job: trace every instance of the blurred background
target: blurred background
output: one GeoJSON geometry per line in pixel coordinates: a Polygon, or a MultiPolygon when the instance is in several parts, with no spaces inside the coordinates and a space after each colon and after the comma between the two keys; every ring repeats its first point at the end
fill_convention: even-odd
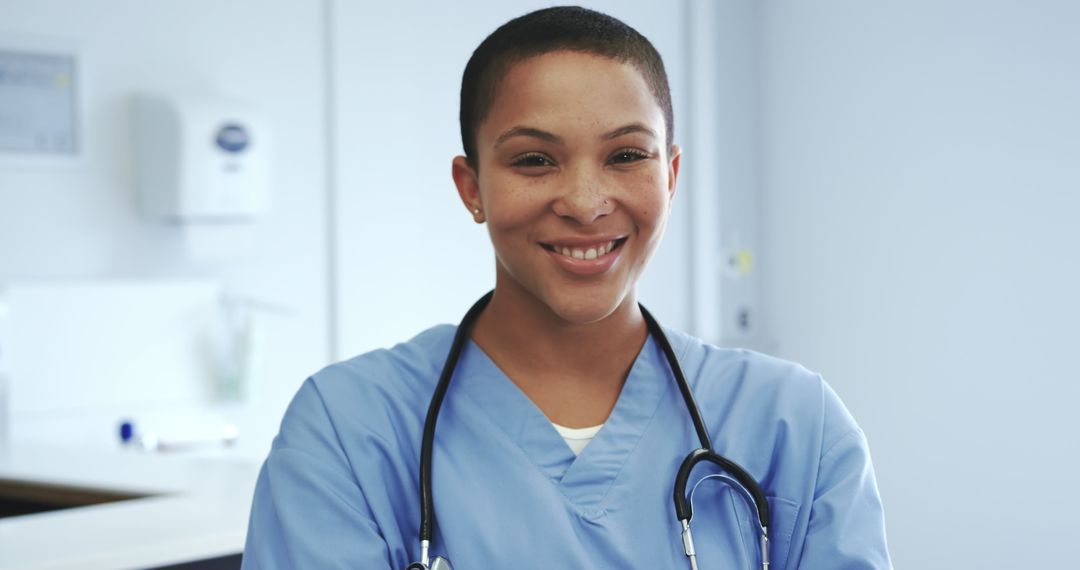
{"type": "MultiPolygon", "coordinates": [[[[450,159],[461,151],[457,119],[460,75],[473,48],[499,24],[549,1],[386,2],[253,0],[162,2],[127,0],[0,0],[0,449],[0,479],[56,479],[72,487],[68,456],[99,465],[96,487],[111,484],[107,466],[135,441],[142,455],[183,455],[258,463],[265,455],[285,406],[304,378],[330,362],[403,340],[435,323],[454,322],[493,282],[493,259],[485,232],[461,207],[450,178],[450,159]],[[133,434],[121,445],[119,426],[127,422],[133,434]]],[[[1080,331],[1080,3],[1063,0],[911,0],[904,2],[745,0],[584,1],[627,22],[652,40],[666,60],[684,166],[669,231],[638,292],[663,322],[718,344],[749,347],[799,362],[824,376],[852,411],[870,440],[895,565],[902,568],[1023,568],[1066,565],[1080,527],[1069,514],[1080,509],[1077,469],[1080,331]]],[[[149,567],[237,553],[250,489],[242,483],[232,526],[208,552],[132,561],[35,563],[63,526],[60,512],[0,519],[0,552],[19,547],[19,567],[149,567]]]]}

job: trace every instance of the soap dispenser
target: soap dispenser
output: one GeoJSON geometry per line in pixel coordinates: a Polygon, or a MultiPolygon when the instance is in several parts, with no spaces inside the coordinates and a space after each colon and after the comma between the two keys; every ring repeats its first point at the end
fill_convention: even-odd
{"type": "Polygon", "coordinates": [[[269,201],[269,169],[271,145],[269,129],[261,115],[251,105],[206,97],[171,97],[143,94],[133,98],[132,136],[135,176],[142,212],[151,218],[179,223],[228,222],[253,221],[266,212],[269,201]]]}

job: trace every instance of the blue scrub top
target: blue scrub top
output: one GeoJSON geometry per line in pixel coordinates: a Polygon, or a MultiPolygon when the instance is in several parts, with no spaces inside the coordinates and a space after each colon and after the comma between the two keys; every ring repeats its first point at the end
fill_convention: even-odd
{"type": "MultiPolygon", "coordinates": [[[[443,406],[435,440],[433,470],[436,526],[431,553],[447,556],[457,570],[485,570],[507,568],[564,569],[688,568],[672,503],[673,480],[683,458],[698,445],[692,423],[661,350],[650,337],[636,359],[612,414],[595,438],[577,458],[544,415],[473,342],[467,344],[443,406]]],[[[303,384],[289,407],[257,483],[243,563],[243,569],[402,569],[419,558],[419,450],[426,410],[457,327],[446,325],[430,329],[408,342],[326,367],[303,384]]],[[[668,331],[719,453],[742,465],[764,487],[771,509],[770,544],[771,570],[891,568],[885,537],[883,513],[864,435],[833,391],[818,376],[797,365],[748,351],[716,348],[679,332],[668,331]]],[[[701,570],[750,568],[759,563],[753,511],[738,494],[713,478],[705,481],[695,495],[692,526],[701,570]]],[[[690,487],[715,468],[701,464],[693,473],[690,487]]]]}

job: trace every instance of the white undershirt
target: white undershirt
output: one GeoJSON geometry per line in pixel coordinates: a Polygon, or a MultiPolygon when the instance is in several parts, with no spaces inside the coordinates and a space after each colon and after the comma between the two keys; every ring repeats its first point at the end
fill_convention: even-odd
{"type": "Polygon", "coordinates": [[[581,428],[570,428],[559,425],[552,422],[553,426],[559,434],[566,442],[576,456],[580,454],[587,445],[595,436],[603,426],[603,424],[591,427],[581,428]]]}

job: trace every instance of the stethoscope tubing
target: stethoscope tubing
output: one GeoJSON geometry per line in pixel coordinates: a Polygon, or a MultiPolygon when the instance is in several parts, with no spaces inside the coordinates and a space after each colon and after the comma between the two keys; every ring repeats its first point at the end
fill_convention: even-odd
{"type": "MultiPolygon", "coordinates": [[[[681,464],[674,484],[673,497],[677,516],[686,528],[692,516],[692,500],[686,496],[686,489],[691,472],[695,466],[703,461],[713,463],[732,475],[753,498],[758,514],[759,522],[763,530],[768,528],[770,516],[766,496],[757,481],[741,466],[713,451],[710,435],[677,357],[665,333],[652,315],[638,304],[650,334],[658,344],[663,352],[678,386],[695,429],[701,448],[692,451],[681,464]]],[[[432,538],[434,526],[434,511],[432,481],[432,463],[435,429],[441,407],[474,322],[493,297],[494,291],[490,291],[478,300],[464,316],[456,332],[427,411],[421,444],[420,463],[420,523],[419,536],[423,551],[422,562],[427,564],[427,547],[432,538]]],[[[692,556],[691,563],[697,564],[692,556]]]]}
{"type": "Polygon", "coordinates": [[[682,370],[681,364],[660,325],[646,308],[638,304],[651,335],[660,346],[666,357],[698,436],[701,448],[694,451],[686,457],[680,466],[673,490],[673,497],[678,520],[692,520],[692,502],[686,497],[686,489],[691,472],[696,465],[703,461],[712,462],[727,471],[748,490],[753,497],[761,526],[767,529],[769,525],[769,512],[764,492],[754,478],[744,469],[736,463],[713,451],[711,440],[695,398],[682,370]]]}
{"type": "Polygon", "coordinates": [[[420,461],[420,497],[421,501],[420,540],[429,542],[432,538],[434,513],[432,486],[432,462],[435,427],[442,404],[456,368],[457,362],[469,337],[471,327],[479,313],[488,305],[495,291],[491,291],[482,297],[468,310],[456,332],[448,355],[428,409],[422,439],[420,461]]]}
{"type": "Polygon", "coordinates": [[[692,520],[692,501],[686,497],[686,488],[691,472],[695,466],[703,461],[713,463],[719,466],[739,482],[752,497],[758,514],[759,523],[762,528],[768,529],[770,516],[766,497],[760,486],[746,470],[736,463],[709,449],[697,449],[685,458],[679,469],[673,495],[678,520],[692,520]]]}
{"type": "Polygon", "coordinates": [[[664,354],[681,393],[689,414],[690,415],[702,449],[712,449],[711,439],[699,408],[686,379],[679,361],[666,335],[656,320],[646,308],[639,304],[639,308],[645,321],[650,334],[659,345],[664,354]]]}

